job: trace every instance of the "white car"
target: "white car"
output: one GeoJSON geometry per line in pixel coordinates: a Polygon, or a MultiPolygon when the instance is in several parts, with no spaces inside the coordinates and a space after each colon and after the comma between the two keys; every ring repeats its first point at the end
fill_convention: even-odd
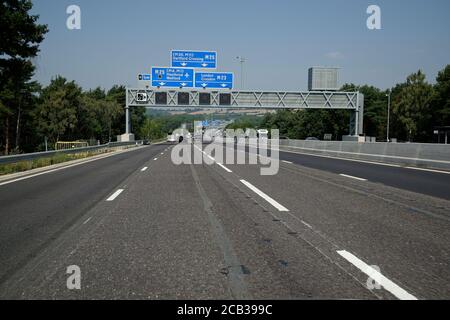
{"type": "Polygon", "coordinates": [[[167,138],[167,142],[176,143],[180,143],[184,141],[188,141],[188,142],[192,140],[192,134],[184,129],[182,130],[175,130],[174,133],[168,135],[167,138]]]}
{"type": "Polygon", "coordinates": [[[174,143],[178,141],[178,137],[177,139],[176,136],[173,134],[169,135],[167,137],[167,142],[171,142],[174,143]]]}

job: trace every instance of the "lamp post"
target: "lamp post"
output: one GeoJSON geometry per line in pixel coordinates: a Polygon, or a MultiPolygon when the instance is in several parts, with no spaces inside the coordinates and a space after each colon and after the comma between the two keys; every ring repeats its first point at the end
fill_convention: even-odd
{"type": "Polygon", "coordinates": [[[391,98],[391,94],[389,91],[389,93],[385,95],[388,97],[388,101],[387,118],[387,142],[390,142],[389,132],[390,124],[390,110],[391,98]]]}
{"type": "Polygon", "coordinates": [[[241,85],[241,90],[243,90],[244,86],[244,63],[246,62],[246,58],[241,56],[236,57],[236,58],[240,63],[240,69],[241,85]]]}

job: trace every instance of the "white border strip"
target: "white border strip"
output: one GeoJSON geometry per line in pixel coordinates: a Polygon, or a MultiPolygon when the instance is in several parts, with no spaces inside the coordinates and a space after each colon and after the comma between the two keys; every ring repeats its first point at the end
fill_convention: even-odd
{"type": "Polygon", "coordinates": [[[417,158],[412,158],[399,156],[383,155],[375,154],[361,153],[345,151],[331,150],[322,149],[310,148],[293,146],[285,145],[280,145],[280,147],[284,147],[304,150],[309,151],[324,152],[346,154],[368,156],[380,158],[384,158],[397,159],[406,160],[423,161],[437,163],[450,164],[450,161],[440,160],[427,159],[417,158]]]}
{"type": "Polygon", "coordinates": [[[379,272],[349,252],[345,251],[346,250],[336,251],[340,255],[359,269],[364,273],[370,277],[375,279],[385,289],[396,297],[401,300],[418,300],[417,298],[406,291],[390,280],[384,276],[379,272]]]}
{"type": "Polygon", "coordinates": [[[435,173],[437,173],[450,174],[450,172],[448,171],[443,171],[434,169],[430,169],[415,167],[405,167],[405,169],[410,169],[414,170],[430,172],[435,173]]]}

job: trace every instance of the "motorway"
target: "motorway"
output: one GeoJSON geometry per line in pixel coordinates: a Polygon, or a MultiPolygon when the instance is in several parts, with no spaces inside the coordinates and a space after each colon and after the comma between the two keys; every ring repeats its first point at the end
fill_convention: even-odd
{"type": "Polygon", "coordinates": [[[0,299],[450,299],[450,174],[284,152],[280,152],[280,169],[276,176],[260,176],[261,164],[253,165],[222,164],[174,165],[171,160],[173,145],[159,144],[141,148],[60,170],[0,185],[0,299]],[[68,290],[66,267],[78,265],[81,271],[81,290],[68,290]]]}

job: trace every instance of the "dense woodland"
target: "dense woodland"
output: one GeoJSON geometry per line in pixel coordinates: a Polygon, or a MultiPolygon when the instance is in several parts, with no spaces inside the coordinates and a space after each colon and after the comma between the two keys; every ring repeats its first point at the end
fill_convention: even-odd
{"type": "MultiPolygon", "coordinates": [[[[364,135],[376,137],[378,141],[386,141],[388,94],[391,94],[390,131],[390,138],[396,138],[400,141],[417,142],[433,142],[436,138],[433,133],[435,127],[442,126],[450,126],[450,65],[447,65],[438,75],[434,86],[427,82],[425,74],[420,70],[407,77],[406,81],[388,90],[382,90],[375,87],[366,85],[360,86],[353,84],[347,84],[342,87],[342,91],[353,91],[357,90],[364,94],[364,135]]],[[[307,110],[291,111],[285,110],[266,116],[260,125],[266,128],[278,128],[281,135],[294,139],[303,139],[310,136],[321,138],[327,133],[332,134],[334,139],[341,139],[342,135],[348,135],[350,113],[345,110],[307,110]]]]}
{"type": "MultiPolygon", "coordinates": [[[[114,140],[117,135],[124,132],[124,120],[125,86],[116,85],[107,90],[99,89],[83,90],[77,83],[56,75],[49,85],[44,87],[36,81],[32,81],[35,69],[32,61],[39,51],[39,46],[48,31],[47,26],[37,23],[38,16],[29,14],[33,4],[28,0],[7,0],[0,3],[0,154],[8,154],[43,150],[45,139],[51,147],[56,141],[89,140],[98,140],[103,143],[114,140]]],[[[433,129],[437,126],[450,126],[450,64],[438,74],[435,85],[430,84],[421,70],[411,74],[404,82],[387,91],[366,85],[360,86],[349,84],[343,86],[343,90],[360,90],[365,96],[364,132],[369,136],[375,136],[380,140],[386,139],[387,109],[387,94],[391,92],[391,135],[400,141],[433,142],[433,129]]],[[[257,119],[244,118],[235,122],[235,127],[263,127],[269,129],[278,128],[281,135],[295,140],[311,136],[322,137],[326,133],[331,133],[337,140],[348,133],[349,113],[344,110],[302,110],[294,111],[282,110],[257,119]]],[[[186,116],[170,117],[148,116],[144,107],[132,109],[131,123],[133,132],[140,138],[154,139],[163,137],[181,123],[195,118],[186,116]]]]}

